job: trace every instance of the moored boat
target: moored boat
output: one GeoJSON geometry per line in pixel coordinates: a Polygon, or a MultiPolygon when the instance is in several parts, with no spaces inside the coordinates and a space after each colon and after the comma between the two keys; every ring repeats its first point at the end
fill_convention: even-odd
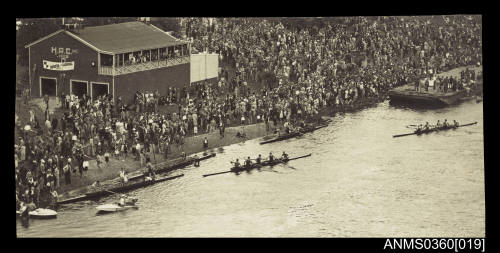
{"type": "Polygon", "coordinates": [[[29,214],[30,218],[39,219],[52,219],[57,217],[57,212],[53,210],[49,209],[39,208],[29,212],[29,214]]]}
{"type": "MultiPolygon", "coordinates": [[[[169,166],[161,167],[154,170],[155,173],[163,173],[171,171],[175,169],[183,168],[195,163],[196,161],[200,161],[208,159],[216,156],[216,153],[212,153],[197,159],[192,157],[191,157],[180,162],[176,164],[169,166]]],[[[145,178],[144,177],[144,173],[139,175],[128,178],[129,181],[132,181],[145,178]]]]}
{"type": "Polygon", "coordinates": [[[105,204],[98,206],[95,208],[99,211],[96,213],[101,214],[110,213],[132,209],[138,209],[138,206],[134,205],[128,205],[122,206],[115,204],[105,204]]]}
{"type": "Polygon", "coordinates": [[[148,181],[144,181],[137,183],[129,183],[129,184],[116,187],[108,189],[105,189],[93,192],[88,193],[71,198],[56,202],[59,204],[67,204],[86,200],[99,198],[113,194],[117,192],[124,192],[155,184],[157,183],[174,179],[184,176],[183,174],[177,176],[156,178],[155,180],[148,181]]]}
{"type": "Polygon", "coordinates": [[[143,181],[138,183],[134,183],[121,186],[109,189],[88,193],[85,194],[87,200],[88,199],[93,199],[98,198],[119,192],[120,193],[132,190],[139,188],[148,186],[165,181],[175,179],[184,176],[184,174],[179,175],[170,177],[165,177],[157,178],[154,180],[147,181],[143,181]]]}
{"type": "Polygon", "coordinates": [[[76,202],[86,200],[87,198],[87,196],[85,195],[81,195],[74,197],[65,199],[57,202],[57,204],[67,204],[76,202]]]}

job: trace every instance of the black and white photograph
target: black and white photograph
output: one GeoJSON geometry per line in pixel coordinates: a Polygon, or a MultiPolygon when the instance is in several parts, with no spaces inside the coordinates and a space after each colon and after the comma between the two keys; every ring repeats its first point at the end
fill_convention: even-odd
{"type": "Polygon", "coordinates": [[[292,17],[52,17],[16,18],[16,65],[14,151],[17,238],[416,238],[486,238],[484,131],[483,108],[483,16],[457,13],[447,15],[292,17]]]}

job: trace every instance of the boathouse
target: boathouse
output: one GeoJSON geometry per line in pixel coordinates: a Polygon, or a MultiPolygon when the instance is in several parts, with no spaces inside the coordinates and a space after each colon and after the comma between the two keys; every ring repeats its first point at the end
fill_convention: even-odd
{"type": "Polygon", "coordinates": [[[157,90],[164,95],[169,87],[184,87],[190,84],[190,43],[176,38],[152,24],[135,21],[130,22],[91,27],[83,27],[71,29],[62,29],[26,45],[29,52],[29,83],[32,97],[51,96],[61,96],[61,94],[73,94],[80,97],[84,94],[93,98],[102,94],[112,94],[114,100],[119,97],[124,101],[131,102],[136,91],[140,90],[153,92],[157,90]]]}

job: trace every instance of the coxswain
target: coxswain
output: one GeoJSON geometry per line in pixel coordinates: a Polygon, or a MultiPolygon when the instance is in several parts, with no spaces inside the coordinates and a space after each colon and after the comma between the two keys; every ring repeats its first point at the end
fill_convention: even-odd
{"type": "Polygon", "coordinates": [[[269,160],[271,163],[274,159],[273,154],[272,156],[272,152],[270,152],[269,155],[269,160]]]}
{"type": "Polygon", "coordinates": [[[443,128],[445,128],[449,126],[448,121],[447,123],[447,119],[445,119],[443,123],[443,128]]]}
{"type": "Polygon", "coordinates": [[[245,166],[248,170],[251,166],[252,164],[250,157],[246,157],[248,158],[245,160],[245,166]]]}
{"type": "Polygon", "coordinates": [[[454,127],[458,127],[459,125],[459,124],[455,119],[453,125],[454,123],[454,127]]]}
{"type": "Polygon", "coordinates": [[[282,158],[281,157],[282,161],[288,161],[288,155],[284,152],[286,151],[283,151],[282,158]]]}
{"type": "Polygon", "coordinates": [[[260,153],[256,159],[256,163],[258,164],[261,164],[261,160],[262,160],[261,154],[260,153]]]}
{"type": "Polygon", "coordinates": [[[237,169],[240,167],[239,159],[236,159],[235,163],[234,161],[234,168],[237,169]]]}

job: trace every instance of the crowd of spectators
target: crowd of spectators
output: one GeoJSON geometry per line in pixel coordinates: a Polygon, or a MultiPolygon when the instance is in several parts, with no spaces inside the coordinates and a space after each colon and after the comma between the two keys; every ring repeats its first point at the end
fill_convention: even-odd
{"type": "MultiPolygon", "coordinates": [[[[326,23],[321,27],[297,27],[293,25],[287,25],[275,20],[239,18],[227,18],[211,19],[211,23],[203,19],[185,19],[187,37],[193,41],[193,46],[200,51],[207,51],[220,53],[222,61],[228,64],[242,75],[237,82],[238,87],[244,86],[245,82],[262,82],[261,73],[271,73],[277,77],[278,84],[267,83],[267,88],[260,93],[285,91],[283,98],[290,98],[292,94],[304,93],[304,99],[299,99],[299,107],[305,108],[310,101],[319,100],[319,105],[344,106],[351,106],[356,103],[361,103],[368,97],[379,97],[392,87],[416,81],[429,76],[455,67],[481,63],[481,25],[462,16],[445,17],[447,24],[435,24],[431,21],[433,17],[408,18],[392,17],[382,17],[376,20],[360,17],[336,18],[336,22],[326,23]]],[[[294,106],[290,102],[283,110],[290,110],[294,106]]]]}

